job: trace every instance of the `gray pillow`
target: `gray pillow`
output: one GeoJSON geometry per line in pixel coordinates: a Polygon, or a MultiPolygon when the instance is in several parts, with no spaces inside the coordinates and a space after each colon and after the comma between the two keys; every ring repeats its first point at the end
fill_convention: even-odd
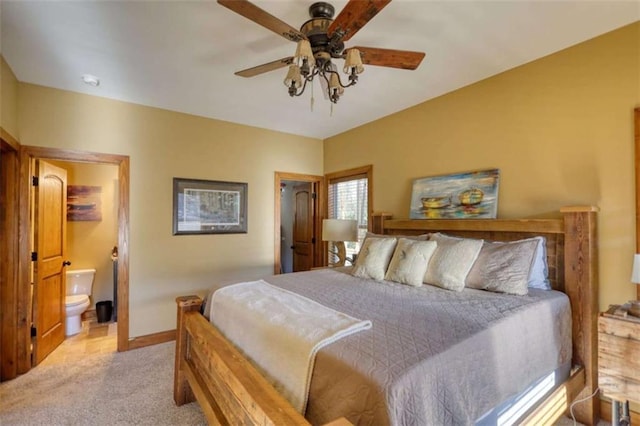
{"type": "Polygon", "coordinates": [[[528,280],[538,246],[538,241],[534,239],[528,239],[511,242],[485,242],[466,280],[466,287],[516,295],[526,295],[528,291],[528,280]]]}

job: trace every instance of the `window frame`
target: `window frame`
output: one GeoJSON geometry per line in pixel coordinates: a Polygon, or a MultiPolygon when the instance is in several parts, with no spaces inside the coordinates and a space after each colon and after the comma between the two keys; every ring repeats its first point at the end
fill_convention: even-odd
{"type": "MultiPolygon", "coordinates": [[[[354,168],[325,174],[324,199],[326,200],[324,214],[324,218],[329,218],[329,188],[331,184],[352,180],[359,179],[366,177],[367,181],[367,230],[370,232],[372,228],[373,200],[373,165],[367,165],[354,168]]],[[[323,265],[328,265],[329,256],[328,253],[328,242],[323,242],[323,265]]]]}

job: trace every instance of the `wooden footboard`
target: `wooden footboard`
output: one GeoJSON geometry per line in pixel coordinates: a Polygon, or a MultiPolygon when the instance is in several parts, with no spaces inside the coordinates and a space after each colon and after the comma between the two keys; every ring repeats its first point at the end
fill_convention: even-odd
{"type": "Polygon", "coordinates": [[[174,400],[178,406],[197,399],[210,424],[277,425],[305,425],[309,424],[255,369],[199,312],[202,301],[198,296],[177,297],[178,310],[177,317],[178,323],[174,391],[174,400]]]}

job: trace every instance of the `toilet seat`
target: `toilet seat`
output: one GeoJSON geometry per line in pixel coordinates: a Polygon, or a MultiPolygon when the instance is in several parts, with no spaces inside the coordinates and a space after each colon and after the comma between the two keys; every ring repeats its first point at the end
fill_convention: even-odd
{"type": "Polygon", "coordinates": [[[88,295],[67,295],[65,299],[65,306],[67,307],[71,307],[80,305],[89,301],[89,299],[88,295]]]}

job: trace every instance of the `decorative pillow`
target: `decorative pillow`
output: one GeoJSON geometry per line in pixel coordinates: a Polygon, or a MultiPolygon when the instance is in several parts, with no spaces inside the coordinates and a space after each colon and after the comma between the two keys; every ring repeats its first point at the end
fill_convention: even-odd
{"type": "Polygon", "coordinates": [[[466,280],[466,287],[516,295],[526,295],[528,291],[528,280],[538,246],[538,241],[533,239],[510,242],[485,242],[466,280]]]}
{"type": "Polygon", "coordinates": [[[546,238],[540,236],[531,238],[531,240],[537,241],[537,247],[536,252],[528,281],[528,288],[535,288],[545,290],[551,290],[551,285],[548,276],[548,269],[546,245],[546,238]]]}
{"type": "Polygon", "coordinates": [[[420,241],[404,238],[400,238],[397,244],[391,261],[384,279],[417,287],[422,285],[424,277],[426,271],[430,260],[437,246],[436,241],[420,241]]]}
{"type": "Polygon", "coordinates": [[[357,257],[356,263],[352,271],[352,275],[363,278],[371,278],[377,280],[383,280],[388,266],[394,251],[396,243],[396,238],[366,238],[360,251],[357,257]]]}
{"type": "Polygon", "coordinates": [[[426,283],[438,286],[447,289],[457,291],[463,291],[465,284],[465,280],[475,261],[483,245],[483,240],[479,239],[469,239],[452,237],[438,233],[430,235],[430,241],[437,241],[437,247],[430,262],[423,280],[426,283]]]}

